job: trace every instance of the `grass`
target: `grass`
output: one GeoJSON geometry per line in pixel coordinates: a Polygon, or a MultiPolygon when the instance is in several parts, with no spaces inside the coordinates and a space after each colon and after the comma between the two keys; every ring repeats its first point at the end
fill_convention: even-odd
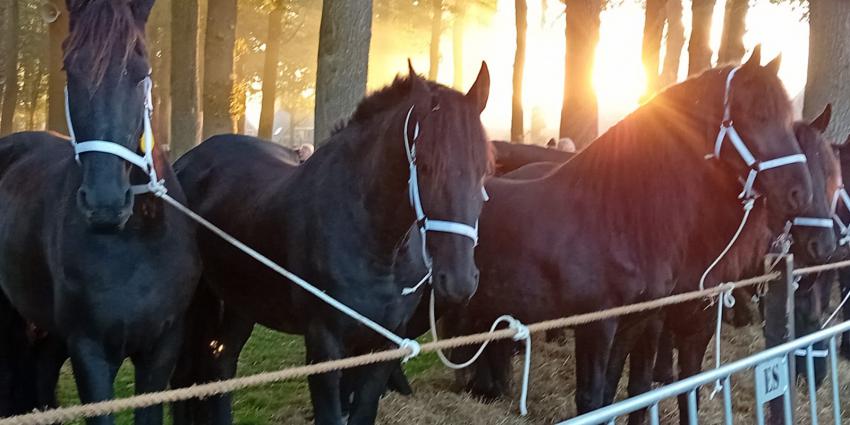
{"type": "MultiPolygon", "coordinates": [[[[312,414],[306,379],[299,379],[241,391],[234,395],[234,420],[237,425],[263,425],[275,423],[291,423],[295,416],[308,422],[312,414]]],[[[285,335],[258,325],[245,347],[240,358],[238,372],[241,376],[276,370],[304,363],[305,353],[301,336],[285,335]]],[[[73,376],[69,363],[66,363],[62,371],[58,391],[60,403],[65,406],[79,404],[79,398],[73,380],[73,376]]],[[[127,397],[133,395],[133,365],[127,360],[119,371],[115,385],[116,397],[127,397]]],[[[411,361],[405,366],[409,377],[421,376],[439,362],[434,356],[422,356],[411,361]]],[[[116,416],[116,425],[133,425],[132,412],[122,412],[116,416]]],[[[166,417],[166,422],[170,424],[170,418],[166,417]]],[[[82,420],[75,423],[82,424],[82,420]]]]}

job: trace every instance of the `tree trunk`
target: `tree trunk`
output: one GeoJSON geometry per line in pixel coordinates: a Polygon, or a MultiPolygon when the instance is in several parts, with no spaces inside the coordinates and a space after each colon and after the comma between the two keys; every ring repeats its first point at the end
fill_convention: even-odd
{"type": "Polygon", "coordinates": [[[646,0],[646,6],[645,19],[642,43],[642,59],[646,77],[646,91],[644,95],[646,97],[652,96],[658,89],[659,73],[659,65],[660,51],[665,19],[665,6],[666,0],[646,0]]]}
{"type": "Polygon", "coordinates": [[[198,40],[199,9],[197,0],[172,0],[171,51],[180,53],[172,55],[170,74],[171,112],[171,121],[170,152],[172,160],[177,158],[197,144],[200,137],[199,97],[198,40]]]}
{"type": "Polygon", "coordinates": [[[316,86],[314,141],[317,148],[328,138],[334,124],[351,113],[366,92],[366,87],[372,19],[372,0],[351,0],[342,2],[337,0],[324,0],[320,29],[316,86]]]}
{"type": "Polygon", "coordinates": [[[0,135],[7,135],[13,131],[13,124],[15,111],[17,103],[18,75],[17,64],[18,66],[19,10],[18,1],[12,1],[7,3],[6,17],[8,16],[7,20],[10,24],[7,29],[2,38],[8,42],[8,49],[4,49],[4,53],[9,54],[6,58],[4,73],[5,79],[3,94],[2,118],[0,116],[0,135]]]}
{"type": "MultiPolygon", "coordinates": [[[[17,54],[9,37],[0,37],[0,107],[1,109],[5,90],[5,83],[9,72],[7,68],[12,56],[17,54]]],[[[9,34],[12,27],[17,28],[18,23],[11,20],[12,6],[17,6],[14,1],[9,2],[4,2],[0,3],[0,34],[9,34]]]]}
{"type": "Polygon", "coordinates": [[[572,138],[578,149],[584,148],[598,136],[598,124],[597,101],[593,86],[592,75],[596,47],[599,39],[601,0],[566,0],[566,45],[564,94],[560,126],[560,136],[572,138]]]}
{"type": "Polygon", "coordinates": [[[718,63],[732,63],[737,64],[741,62],[746,51],[743,43],[743,39],[746,29],[745,21],[749,6],[749,0],[727,0],[724,16],[724,21],[720,47],[718,54],[718,63]]]}
{"type": "Polygon", "coordinates": [[[63,69],[64,63],[64,54],[62,45],[69,32],[69,14],[64,0],[52,0],[51,3],[59,13],[57,19],[48,25],[49,39],[48,74],[48,108],[47,129],[64,134],[68,133],[65,111],[64,90],[66,83],[66,77],[63,69]]]}
{"type": "Polygon", "coordinates": [[[171,40],[170,36],[171,22],[171,0],[159,0],[155,5],[148,22],[147,32],[149,43],[148,51],[151,58],[151,63],[154,87],[152,91],[154,106],[153,126],[154,136],[157,144],[166,150],[170,149],[170,96],[171,40]]]}
{"type": "Polygon", "coordinates": [[[846,0],[819,0],[810,2],[809,9],[810,35],[809,43],[808,78],[805,89],[804,116],[810,118],[817,116],[828,102],[832,102],[832,118],[827,135],[843,143],[850,130],[850,3],[846,0]]]}
{"type": "Polygon", "coordinates": [[[466,7],[465,0],[457,0],[455,7],[455,16],[453,26],[453,32],[452,39],[453,45],[452,49],[453,59],[453,87],[458,90],[462,90],[463,86],[463,52],[466,11],[466,7]]]}
{"type": "Polygon", "coordinates": [[[710,39],[711,23],[716,0],[692,0],[692,30],[688,48],[689,56],[689,66],[688,71],[689,75],[695,75],[711,67],[711,62],[713,53],[710,46],[710,39]]]}
{"type": "Polygon", "coordinates": [[[440,41],[442,29],[442,0],[432,0],[432,16],[431,29],[430,52],[429,70],[428,77],[431,81],[436,81],[438,74],[440,58],[440,41]]]}
{"type": "Polygon", "coordinates": [[[277,89],[277,84],[278,66],[282,27],[283,13],[281,1],[276,1],[269,16],[268,27],[268,35],[266,43],[265,59],[263,75],[262,98],[262,104],[258,129],[258,137],[262,139],[271,140],[274,128],[275,104],[277,89]]]}
{"type": "Polygon", "coordinates": [[[684,28],[682,20],[683,10],[682,0],[668,0],[665,7],[667,26],[666,46],[663,69],[659,78],[658,88],[665,87],[676,82],[678,78],[681,54],[684,43],[684,28]]]}
{"type": "Polygon", "coordinates": [[[511,123],[511,141],[516,142],[522,142],[524,138],[523,117],[523,106],[522,102],[523,94],[523,85],[525,58],[527,23],[527,5],[526,0],[515,0],[516,43],[513,79],[512,112],[511,123]]]}
{"type": "Polygon", "coordinates": [[[203,107],[203,135],[204,139],[218,134],[235,132],[235,121],[231,113],[231,97],[233,93],[234,81],[234,59],[235,33],[237,13],[237,0],[209,0],[204,51],[214,53],[205,55],[203,63],[204,70],[203,107]]]}
{"type": "Polygon", "coordinates": [[[40,61],[34,68],[34,72],[35,74],[32,80],[32,84],[30,90],[27,113],[28,115],[27,125],[26,130],[37,130],[36,123],[36,114],[42,89],[42,83],[45,66],[40,61]]]}

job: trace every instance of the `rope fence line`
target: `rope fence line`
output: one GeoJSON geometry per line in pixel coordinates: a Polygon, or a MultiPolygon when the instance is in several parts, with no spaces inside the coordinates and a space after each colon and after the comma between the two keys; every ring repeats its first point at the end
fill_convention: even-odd
{"type": "MultiPolygon", "coordinates": [[[[125,398],[59,408],[0,419],[0,425],[45,425],[111,414],[121,411],[198,398],[203,398],[292,379],[384,362],[402,359],[412,354],[412,349],[408,347],[375,352],[342,359],[294,367],[242,377],[196,385],[189,387],[143,394],[125,398]]],[[[534,323],[526,326],[531,334],[550,330],[587,324],[714,296],[732,290],[772,282],[782,276],[778,271],[759,276],[722,284],[702,290],[673,295],[644,302],[534,323]]],[[[486,341],[512,339],[517,331],[508,327],[491,332],[484,332],[421,344],[421,352],[433,352],[439,349],[447,349],[482,343],[486,341]]],[[[850,266],[850,260],[793,270],[793,275],[798,276],[842,268],[850,266]]]]}

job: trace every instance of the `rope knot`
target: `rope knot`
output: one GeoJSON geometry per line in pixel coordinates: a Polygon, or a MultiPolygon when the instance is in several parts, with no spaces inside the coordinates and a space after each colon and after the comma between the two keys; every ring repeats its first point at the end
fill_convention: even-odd
{"type": "Polygon", "coordinates": [[[163,180],[155,181],[157,180],[151,180],[148,184],[148,188],[153,195],[160,198],[167,193],[167,188],[165,185],[165,181],[163,180]]]}
{"type": "Polygon", "coordinates": [[[405,363],[411,359],[419,355],[421,351],[421,345],[417,341],[410,339],[403,339],[399,345],[399,348],[404,349],[409,351],[409,354],[405,356],[402,360],[403,363],[405,363]]]}
{"type": "Polygon", "coordinates": [[[530,338],[530,333],[528,327],[520,322],[520,321],[510,316],[504,316],[509,328],[515,330],[515,335],[512,337],[514,341],[522,341],[530,338]]]}

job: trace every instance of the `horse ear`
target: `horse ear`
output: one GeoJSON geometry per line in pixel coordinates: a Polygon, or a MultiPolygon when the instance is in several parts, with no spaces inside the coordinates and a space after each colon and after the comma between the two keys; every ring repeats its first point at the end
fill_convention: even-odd
{"type": "Polygon", "coordinates": [[[828,127],[831,119],[831,110],[832,108],[830,103],[828,103],[822,113],[818,117],[811,121],[810,126],[815,129],[821,133],[824,133],[828,127]]]}
{"type": "Polygon", "coordinates": [[[133,0],[131,4],[132,11],[134,16],[138,21],[146,23],[153,7],[155,0],[133,0]]]}
{"type": "Polygon", "coordinates": [[[414,99],[418,99],[424,96],[429,93],[429,89],[425,81],[416,72],[413,67],[410,59],[408,59],[408,77],[411,83],[410,90],[410,96],[414,99]]]}
{"type": "Polygon", "coordinates": [[[478,109],[479,113],[483,111],[486,106],[489,97],[490,83],[490,77],[488,68],[486,62],[482,62],[481,68],[475,82],[466,95],[466,98],[472,102],[478,109]]]}
{"type": "Polygon", "coordinates": [[[770,61],[765,67],[766,69],[774,74],[778,74],[781,64],[781,56],[782,58],[781,52],[777,57],[770,61]]]}
{"type": "Polygon", "coordinates": [[[761,45],[759,44],[755,46],[755,47],[750,57],[747,62],[742,66],[748,68],[755,68],[761,66],[761,45]]]}

